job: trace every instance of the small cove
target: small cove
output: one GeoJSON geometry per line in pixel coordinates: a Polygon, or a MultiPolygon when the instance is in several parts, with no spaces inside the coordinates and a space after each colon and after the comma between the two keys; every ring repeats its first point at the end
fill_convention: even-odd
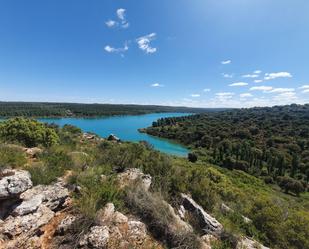
{"type": "Polygon", "coordinates": [[[137,115],[115,116],[110,117],[90,118],[41,118],[37,120],[49,123],[54,123],[60,126],[67,124],[73,125],[79,127],[85,132],[92,132],[102,137],[106,137],[110,135],[110,134],[114,134],[122,140],[126,141],[137,142],[142,141],[146,141],[152,145],[155,149],[168,154],[183,157],[187,155],[189,151],[188,149],[181,145],[169,140],[151,136],[147,134],[141,133],[137,130],[140,128],[145,128],[151,126],[153,121],[155,121],[160,118],[170,117],[174,117],[190,115],[190,113],[152,113],[154,114],[137,115]]]}

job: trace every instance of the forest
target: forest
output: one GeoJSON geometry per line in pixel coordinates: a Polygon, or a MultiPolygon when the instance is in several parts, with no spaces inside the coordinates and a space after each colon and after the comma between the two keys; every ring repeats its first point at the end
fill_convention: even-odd
{"type": "MultiPolygon", "coordinates": [[[[47,125],[31,119],[15,118],[0,122],[0,173],[8,169],[23,169],[29,171],[34,185],[47,185],[57,181],[58,177],[69,174],[67,181],[68,186],[79,186],[79,191],[73,194],[72,212],[80,217],[69,236],[64,238],[66,243],[74,243],[76,236],[89,231],[89,224],[95,224],[100,216],[100,210],[109,202],[114,203],[118,210],[126,214],[132,213],[142,218],[152,230],[153,236],[159,240],[165,248],[178,248],[195,249],[199,230],[184,234],[178,242],[179,234],[175,233],[172,242],[178,246],[171,246],[165,232],[157,233],[169,228],[169,220],[163,215],[168,213],[165,200],[175,206],[179,203],[180,193],[188,193],[206,210],[216,218],[225,228],[219,240],[214,242],[211,248],[220,249],[236,248],[235,243],[241,236],[248,236],[274,249],[300,249],[309,248],[309,219],[308,212],[309,202],[308,193],[300,193],[300,197],[285,193],[257,178],[237,169],[231,170],[200,160],[200,154],[195,162],[186,158],[172,157],[154,150],[146,143],[117,142],[98,137],[86,138],[80,129],[67,124],[62,128],[55,125],[47,125]],[[153,180],[148,196],[131,189],[120,189],[114,184],[117,174],[131,168],[136,168],[151,176],[153,180]],[[24,146],[37,146],[38,148],[34,158],[29,158],[25,153],[24,146]],[[221,207],[223,203],[235,211],[223,214],[221,207]],[[244,223],[244,216],[248,217],[249,221],[244,223]],[[155,217],[155,222],[148,217],[155,217]]],[[[200,140],[192,135],[196,129],[204,133],[208,125],[212,124],[210,136],[219,136],[219,131],[224,129],[227,137],[230,132],[249,129],[253,124],[257,128],[256,137],[267,140],[266,130],[258,130],[263,124],[270,129],[273,120],[277,119],[276,126],[268,132],[279,138],[272,144],[273,148],[287,154],[285,159],[294,160],[289,147],[302,147],[296,143],[297,139],[307,140],[305,133],[298,134],[304,130],[297,125],[306,126],[307,106],[280,107],[281,111],[275,114],[274,109],[252,109],[224,113],[222,118],[217,114],[192,116],[184,118],[161,120],[154,124],[155,129],[169,129],[173,126],[175,134],[178,129],[186,129],[187,133],[179,138],[188,143],[201,148],[200,140]],[[279,144],[279,139],[286,133],[289,143],[279,144]]],[[[211,160],[224,160],[228,157],[237,162],[237,153],[217,150],[218,155],[211,160]]],[[[266,162],[258,157],[253,160],[251,168],[266,162]]],[[[244,137],[231,136],[231,143],[241,142],[244,137]]],[[[300,178],[301,168],[296,168],[294,178],[300,178]]],[[[202,148],[212,149],[214,145],[205,143],[202,148]]],[[[238,160],[246,160],[248,155],[240,154],[238,160]]],[[[285,167],[283,173],[291,175],[291,169],[285,167]]],[[[256,143],[256,149],[261,148],[265,143],[256,143]]],[[[246,137],[247,142],[254,143],[255,139],[246,137]]],[[[278,174],[279,168],[275,167],[272,174],[278,174]]],[[[304,158],[300,157],[300,164],[304,163],[304,158]]],[[[68,244],[66,248],[74,248],[68,244]]]]}
{"type": "Polygon", "coordinates": [[[230,110],[226,111],[193,115],[185,117],[168,118],[157,120],[152,126],[145,130],[149,134],[175,140],[192,148],[195,152],[194,160],[199,159],[230,169],[235,169],[244,171],[252,175],[263,178],[268,183],[276,183],[280,186],[287,192],[291,191],[297,195],[302,192],[307,188],[309,177],[309,105],[291,105],[287,106],[277,106],[273,107],[230,110]]]}
{"type": "Polygon", "coordinates": [[[64,103],[50,103],[28,102],[0,102],[0,117],[17,117],[21,116],[28,117],[97,117],[102,116],[125,115],[135,115],[152,113],[167,112],[199,113],[207,111],[216,111],[221,110],[220,108],[216,109],[191,108],[183,107],[156,106],[154,105],[139,105],[93,104],[64,103]]]}

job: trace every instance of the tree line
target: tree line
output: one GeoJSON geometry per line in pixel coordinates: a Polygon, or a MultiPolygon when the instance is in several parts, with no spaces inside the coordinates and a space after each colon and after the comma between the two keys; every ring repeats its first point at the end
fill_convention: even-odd
{"type": "Polygon", "coordinates": [[[228,168],[242,170],[253,175],[263,177],[267,182],[271,183],[275,181],[284,188],[292,191],[297,194],[304,190],[309,180],[309,105],[298,105],[294,104],[287,106],[279,106],[263,108],[256,108],[232,110],[194,115],[183,117],[166,118],[155,121],[152,126],[146,129],[146,132],[153,135],[176,140],[195,149],[200,154],[210,162],[228,168]]]}

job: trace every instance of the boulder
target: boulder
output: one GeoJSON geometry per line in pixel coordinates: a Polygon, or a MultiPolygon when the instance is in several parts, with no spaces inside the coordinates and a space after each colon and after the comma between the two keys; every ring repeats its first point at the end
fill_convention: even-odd
{"type": "Polygon", "coordinates": [[[141,242],[146,238],[147,234],[147,230],[145,224],[139,221],[133,220],[132,220],[128,222],[128,233],[129,239],[135,241],[139,243],[143,243],[141,242]]]}
{"type": "Polygon", "coordinates": [[[79,243],[80,246],[83,246],[87,248],[90,247],[90,248],[101,249],[107,248],[108,243],[109,239],[109,230],[107,226],[93,226],[92,228],[91,226],[90,232],[85,235],[84,236],[79,243]]]}
{"type": "Polygon", "coordinates": [[[41,204],[43,199],[43,195],[39,194],[35,196],[34,195],[32,199],[26,200],[24,201],[13,210],[12,215],[15,216],[20,216],[28,214],[33,212],[36,211],[41,204]]]}
{"type": "Polygon", "coordinates": [[[120,142],[120,138],[119,138],[113,134],[110,134],[107,139],[109,141],[111,141],[120,142]]]}
{"type": "Polygon", "coordinates": [[[250,239],[246,237],[243,237],[238,243],[236,249],[271,249],[269,248],[264,246],[258,242],[254,240],[250,239]]]}
{"type": "Polygon", "coordinates": [[[140,180],[141,186],[145,189],[143,190],[148,191],[151,185],[152,181],[152,177],[149,175],[144,174],[140,169],[134,168],[130,168],[132,169],[128,169],[124,172],[117,175],[121,187],[129,186],[130,185],[136,181],[140,180]]]}
{"type": "Polygon", "coordinates": [[[22,170],[7,170],[2,173],[3,177],[0,176],[0,200],[14,198],[18,197],[20,194],[32,187],[32,183],[30,174],[26,171],[22,170]]]}
{"type": "Polygon", "coordinates": [[[187,211],[193,214],[195,218],[196,218],[201,229],[205,234],[211,234],[217,236],[221,234],[223,230],[223,226],[213,217],[206,212],[202,207],[195,202],[192,198],[185,194],[181,194],[182,202],[182,204],[187,211]]]}
{"type": "Polygon", "coordinates": [[[44,206],[40,206],[35,213],[28,214],[23,216],[19,216],[15,217],[11,216],[4,220],[4,222],[0,228],[0,234],[6,235],[7,237],[11,238],[18,235],[22,233],[26,233],[30,231],[35,231],[39,229],[41,227],[49,222],[54,216],[54,212],[48,208],[44,206]]]}
{"type": "MultiPolygon", "coordinates": [[[[225,215],[230,213],[234,213],[234,210],[228,206],[226,204],[222,203],[220,208],[222,213],[225,214],[225,215]]],[[[243,219],[244,222],[247,223],[247,224],[252,222],[252,220],[245,216],[241,215],[243,219]]]]}
{"type": "MultiPolygon", "coordinates": [[[[29,203],[38,203],[40,198],[43,205],[51,209],[51,210],[55,210],[63,205],[68,197],[69,197],[69,190],[63,187],[59,184],[55,184],[53,185],[39,185],[32,188],[28,190],[20,195],[20,199],[24,201],[21,203],[22,207],[24,202],[29,203]],[[37,199],[37,202],[33,201],[37,199]]],[[[19,208],[18,206],[17,209],[19,208]]]]}

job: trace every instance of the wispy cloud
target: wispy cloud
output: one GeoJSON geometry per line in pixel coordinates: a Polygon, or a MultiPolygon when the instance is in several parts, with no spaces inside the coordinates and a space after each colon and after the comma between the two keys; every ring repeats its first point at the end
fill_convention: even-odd
{"type": "Polygon", "coordinates": [[[293,92],[296,90],[293,88],[275,88],[270,91],[272,93],[282,93],[293,92]]]}
{"type": "Polygon", "coordinates": [[[210,92],[212,90],[208,88],[206,88],[202,90],[205,92],[210,92]]]}
{"type": "Polygon", "coordinates": [[[196,98],[196,97],[200,97],[200,94],[192,94],[189,96],[196,98]]]}
{"type": "Polygon", "coordinates": [[[293,76],[288,72],[278,72],[276,73],[266,73],[264,79],[265,80],[272,80],[278,78],[290,78],[293,76]]]}
{"type": "Polygon", "coordinates": [[[309,89],[309,85],[304,85],[300,87],[298,88],[300,89],[309,89]]]}
{"type": "Polygon", "coordinates": [[[104,23],[110,28],[117,26],[119,24],[115,21],[113,20],[109,20],[104,23]]]}
{"type": "Polygon", "coordinates": [[[242,98],[247,98],[252,97],[254,96],[250,93],[243,93],[239,95],[241,99],[242,98]]]}
{"type": "Polygon", "coordinates": [[[233,74],[222,73],[222,76],[225,78],[233,78],[233,74]]]}
{"type": "Polygon", "coordinates": [[[224,60],[226,61],[221,61],[221,64],[225,65],[228,64],[229,64],[233,61],[229,60],[224,60]]]}
{"type": "Polygon", "coordinates": [[[265,92],[273,90],[273,87],[269,86],[254,86],[256,87],[251,87],[250,90],[253,91],[261,91],[265,92]]]}
{"type": "Polygon", "coordinates": [[[120,53],[122,56],[124,52],[125,53],[129,48],[127,44],[127,42],[125,42],[124,47],[120,48],[115,48],[109,45],[106,45],[104,48],[105,51],[109,53],[120,53]]]}
{"type": "Polygon", "coordinates": [[[255,69],[254,74],[259,74],[263,72],[260,70],[256,70],[255,69]]]}
{"type": "Polygon", "coordinates": [[[126,9],[120,8],[116,10],[116,14],[119,21],[111,20],[106,21],[105,23],[107,26],[107,27],[111,28],[119,26],[122,28],[127,28],[129,27],[129,23],[126,19],[126,9]]]}
{"type": "Polygon", "coordinates": [[[231,92],[219,92],[215,94],[217,95],[215,96],[224,97],[232,96],[235,94],[231,92]]]}
{"type": "Polygon", "coordinates": [[[242,75],[243,78],[257,78],[260,76],[257,74],[245,74],[247,75],[242,75]]]}
{"type": "Polygon", "coordinates": [[[149,86],[153,87],[164,87],[164,85],[159,83],[154,83],[149,86]]]}
{"type": "Polygon", "coordinates": [[[236,82],[229,85],[229,86],[233,87],[242,86],[246,86],[249,84],[245,82],[236,82]]]}
{"type": "Polygon", "coordinates": [[[152,33],[141,37],[137,39],[136,40],[137,43],[140,49],[144,51],[147,54],[151,54],[156,52],[157,50],[157,48],[152,47],[150,43],[155,39],[156,39],[156,33],[152,33]]]}
{"type": "Polygon", "coordinates": [[[303,93],[309,93],[309,89],[306,89],[301,92],[303,93]]]}
{"type": "Polygon", "coordinates": [[[262,83],[264,81],[262,80],[254,80],[255,83],[262,83]]]}

